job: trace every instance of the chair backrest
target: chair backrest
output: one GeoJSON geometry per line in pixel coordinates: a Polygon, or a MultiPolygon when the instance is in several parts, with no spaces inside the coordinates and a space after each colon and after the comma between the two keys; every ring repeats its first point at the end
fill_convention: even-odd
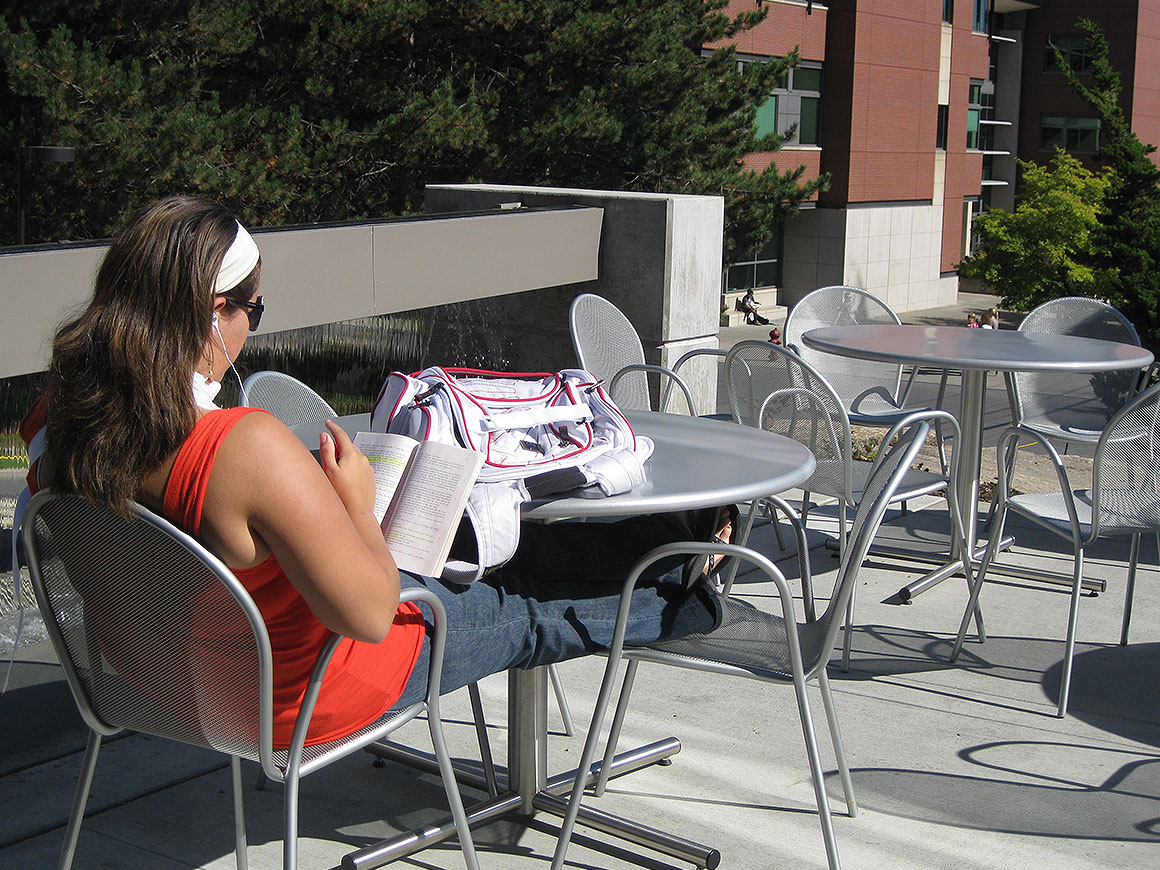
{"type": "Polygon", "coordinates": [[[314,390],[300,381],[284,373],[273,371],[260,371],[249,376],[244,382],[242,402],[248,406],[260,408],[268,411],[290,426],[306,423],[317,423],[338,417],[337,412],[314,390]]]}
{"type": "Polygon", "coordinates": [[[126,728],[257,760],[262,738],[270,745],[272,726],[272,663],[266,627],[252,599],[229,569],[191,537],[140,505],[130,504],[127,518],[96,506],[79,497],[43,491],[30,500],[21,529],[37,603],[82,715],[91,728],[105,735],[126,728]]]}
{"type": "MultiPolygon", "coordinates": [[[[629,365],[642,365],[646,362],[643,347],[635,328],[625,315],[613,303],[595,294],[585,293],[576,297],[570,306],[569,323],[572,340],[580,367],[609,383],[620,370],[629,365]]],[[[629,372],[617,382],[614,399],[619,407],[625,410],[652,410],[646,372],[629,372]]]]}
{"type": "Polygon", "coordinates": [[[804,486],[812,491],[852,501],[850,472],[852,442],[849,418],[840,398],[822,374],[790,349],[767,342],[749,340],[733,345],[726,358],[726,384],[733,420],[740,424],[763,429],[794,439],[809,448],[817,460],[815,473],[804,486]]]}
{"type": "MultiPolygon", "coordinates": [[[[1012,375],[1013,415],[1016,423],[1041,432],[1066,438],[1069,433],[1085,434],[1093,441],[1134,392],[1139,374],[1135,369],[1091,374],[1080,374],[1061,372],[1017,372],[1012,375]]],[[[1140,346],[1140,339],[1132,324],[1115,308],[1101,301],[1084,297],[1064,297],[1045,302],[1028,313],[1018,328],[1021,332],[1081,336],[1140,346]]]]}
{"type": "Polygon", "coordinates": [[[1160,529],[1160,385],[1154,385],[1137,396],[1118,412],[1105,429],[1098,443],[1093,464],[1093,498],[1099,505],[1098,526],[1092,533],[1117,529],[1160,529]]]}
{"type": "Polygon", "coordinates": [[[796,303],[787,316],[783,340],[807,362],[823,373],[847,408],[869,391],[884,388],[893,399],[897,399],[901,385],[902,368],[900,364],[842,357],[805,347],[801,336],[812,329],[831,326],[875,324],[896,325],[901,323],[900,318],[883,300],[864,290],[849,286],[835,285],[816,289],[796,303]]]}
{"type": "Polygon", "coordinates": [[[880,451],[875,461],[853,520],[847,543],[842,555],[830,600],[818,620],[818,629],[824,637],[821,658],[823,665],[828,660],[836,642],[857,576],[886,512],[932,430],[931,423],[925,417],[928,411],[918,411],[893,426],[881,443],[892,445],[880,451]]]}

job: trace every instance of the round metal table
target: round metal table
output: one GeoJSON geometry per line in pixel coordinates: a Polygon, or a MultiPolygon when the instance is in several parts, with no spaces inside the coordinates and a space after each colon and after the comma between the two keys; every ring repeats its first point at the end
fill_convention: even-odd
{"type": "MultiPolygon", "coordinates": [[[[800,443],[766,431],[713,419],[637,411],[624,413],[636,433],[653,439],[655,450],[645,465],[646,481],[628,492],[608,497],[567,496],[531,502],[524,506],[523,517],[536,520],[624,517],[722,505],[784,492],[803,483],[815,470],[815,457],[800,443]]],[[[549,777],[547,769],[547,668],[509,671],[508,791],[467,810],[473,827],[512,812],[530,816],[538,809],[562,815],[566,803],[558,796],[573,784],[574,771],[549,777]]],[[[715,866],[720,857],[717,850],[589,808],[581,808],[585,824],[699,866],[715,866]]],[[[454,835],[450,821],[367,846],[344,858],[344,867],[371,868],[399,858],[454,835]]],[[[617,756],[617,771],[650,765],[679,751],[680,742],[670,737],[617,756]]],[[[310,423],[292,427],[306,445],[316,451],[323,423],[310,423]]],[[[424,760],[411,750],[394,745],[377,753],[424,767],[424,760]]],[[[369,413],[338,418],[341,426],[351,435],[370,426],[369,413]]]]}
{"type": "MultiPolygon", "coordinates": [[[[962,443],[954,448],[959,452],[956,482],[958,500],[964,522],[969,553],[975,556],[979,481],[985,387],[987,372],[1048,371],[1087,373],[1143,368],[1153,361],[1153,353],[1138,346],[1074,336],[1026,333],[1015,330],[989,330],[960,327],[911,325],[854,325],[818,328],[803,334],[802,341],[810,347],[846,357],[961,370],[963,375],[959,414],[962,443]]],[[[954,562],[944,569],[907,588],[913,594],[954,573],[954,562]]]]}

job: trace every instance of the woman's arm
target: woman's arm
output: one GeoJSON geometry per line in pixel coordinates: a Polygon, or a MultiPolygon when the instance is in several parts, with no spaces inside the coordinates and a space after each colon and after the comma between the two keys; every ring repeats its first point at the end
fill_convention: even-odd
{"type": "Polygon", "coordinates": [[[397,608],[400,588],[398,572],[373,513],[374,479],[368,462],[336,424],[322,437],[321,465],[287,427],[267,414],[248,414],[237,423],[222,444],[209,481],[201,529],[203,539],[229,566],[246,567],[261,563],[271,551],[314,614],[327,628],[358,640],[378,642],[386,636],[397,608]]]}

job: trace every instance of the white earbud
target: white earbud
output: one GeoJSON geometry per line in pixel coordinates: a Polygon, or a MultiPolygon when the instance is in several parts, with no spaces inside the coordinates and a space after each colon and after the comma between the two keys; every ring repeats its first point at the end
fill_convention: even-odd
{"type": "Polygon", "coordinates": [[[212,315],[212,323],[216,330],[216,328],[218,321],[218,316],[215,311],[212,315]]]}

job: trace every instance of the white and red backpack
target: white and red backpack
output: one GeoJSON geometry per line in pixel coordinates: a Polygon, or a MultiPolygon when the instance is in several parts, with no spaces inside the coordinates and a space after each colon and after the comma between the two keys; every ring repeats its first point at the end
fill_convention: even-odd
{"type": "Polygon", "coordinates": [[[467,515],[475,531],[479,563],[449,560],[443,578],[468,583],[512,558],[519,543],[520,506],[523,502],[587,487],[597,496],[626,492],[644,481],[643,463],[653,452],[652,440],[636,434],[596,377],[584,370],[569,369],[554,373],[509,373],[460,368],[430,367],[414,375],[391,372],[376,401],[371,418],[371,429],[454,444],[483,453],[484,463],[468,504],[467,515]]]}

